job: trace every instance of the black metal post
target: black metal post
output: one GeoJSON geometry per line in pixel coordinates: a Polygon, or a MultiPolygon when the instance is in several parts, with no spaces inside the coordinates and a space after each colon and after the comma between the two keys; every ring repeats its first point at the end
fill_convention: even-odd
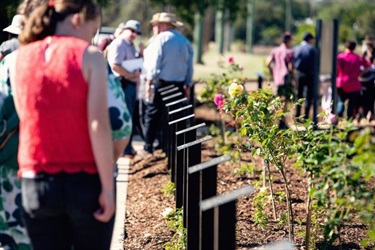
{"type": "Polygon", "coordinates": [[[188,168],[187,201],[187,215],[188,213],[187,222],[187,247],[189,250],[202,249],[212,249],[212,245],[214,237],[213,232],[213,227],[214,215],[212,210],[204,212],[204,217],[199,207],[199,203],[203,200],[212,197],[216,195],[217,181],[217,165],[223,162],[230,160],[230,156],[225,155],[197,165],[192,166],[188,168]]]}
{"type": "Polygon", "coordinates": [[[336,78],[336,74],[337,76],[336,70],[337,66],[338,40],[338,33],[339,23],[338,19],[334,19],[333,22],[333,44],[332,51],[333,55],[331,79],[332,98],[331,100],[333,101],[331,114],[336,114],[337,110],[337,97],[336,78]]]}
{"type": "MultiPolygon", "coordinates": [[[[168,159],[168,168],[169,170],[172,166],[174,162],[176,147],[177,147],[176,140],[176,132],[178,132],[174,130],[176,126],[171,126],[170,125],[168,131],[166,131],[167,135],[166,142],[166,152],[168,159]]],[[[172,121],[183,117],[184,116],[192,113],[192,104],[185,106],[178,109],[173,110],[168,113],[168,121],[172,121]]]]}
{"type": "MultiPolygon", "coordinates": [[[[187,121],[193,117],[195,116],[195,114],[191,114],[169,122],[167,128],[175,132],[178,131],[185,129],[187,126],[187,121]]],[[[172,164],[171,169],[171,181],[174,182],[175,170],[175,165],[172,164]]],[[[176,203],[176,208],[177,206],[177,201],[176,203]]],[[[168,133],[168,131],[165,132],[168,133]]],[[[176,157],[173,158],[176,159],[176,157]]],[[[173,148],[172,150],[174,150],[173,148]]],[[[177,150],[176,148],[175,150],[177,150]]]]}
{"type": "Polygon", "coordinates": [[[315,38],[316,42],[315,46],[316,50],[315,60],[314,75],[313,104],[313,119],[314,127],[317,128],[318,120],[318,97],[319,85],[320,78],[319,80],[320,68],[320,54],[322,43],[321,35],[322,31],[322,20],[317,20],[316,27],[316,36],[315,38]]]}
{"type": "Polygon", "coordinates": [[[177,147],[178,153],[182,152],[181,156],[183,159],[180,164],[176,166],[176,177],[177,183],[181,183],[178,185],[176,185],[176,195],[182,198],[182,202],[184,210],[184,226],[186,227],[187,216],[188,216],[187,210],[187,206],[188,200],[187,202],[188,184],[188,167],[201,163],[201,144],[207,141],[212,139],[212,136],[207,136],[194,141],[193,141],[177,147]]]}
{"type": "MultiPolygon", "coordinates": [[[[229,192],[225,193],[221,195],[209,198],[200,202],[200,208],[203,214],[202,213],[203,220],[206,215],[212,216],[209,212],[213,213],[213,219],[212,223],[213,227],[213,239],[211,242],[207,242],[206,248],[200,248],[203,249],[226,250],[235,250],[236,246],[235,230],[236,224],[236,200],[241,196],[246,195],[254,191],[253,187],[249,185],[239,189],[229,192]]],[[[205,241],[204,239],[201,240],[205,241]]]]}

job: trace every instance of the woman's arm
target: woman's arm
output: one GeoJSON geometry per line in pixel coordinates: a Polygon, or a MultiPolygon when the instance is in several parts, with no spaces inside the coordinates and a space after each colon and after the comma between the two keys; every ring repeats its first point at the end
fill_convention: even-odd
{"type": "Polygon", "coordinates": [[[100,221],[105,222],[109,221],[113,215],[115,210],[114,195],[114,179],[113,177],[114,167],[113,146],[111,138],[111,134],[107,104],[107,98],[106,94],[107,88],[107,69],[103,55],[95,48],[91,46],[85,52],[83,60],[83,69],[86,79],[89,84],[88,99],[88,125],[93,151],[99,174],[102,188],[99,200],[101,207],[101,209],[95,212],[94,216],[100,221]]]}

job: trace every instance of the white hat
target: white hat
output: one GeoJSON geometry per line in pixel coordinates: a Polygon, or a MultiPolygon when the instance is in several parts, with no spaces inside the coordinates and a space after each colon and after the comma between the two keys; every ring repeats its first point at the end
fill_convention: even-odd
{"type": "Polygon", "coordinates": [[[131,29],[138,33],[140,35],[142,34],[141,25],[139,21],[133,20],[128,20],[125,24],[121,24],[118,26],[122,26],[123,29],[131,29]]]}
{"type": "Polygon", "coordinates": [[[2,30],[4,31],[12,34],[19,35],[21,32],[21,25],[24,19],[23,15],[20,15],[18,14],[13,17],[11,25],[10,25],[2,30]]]}

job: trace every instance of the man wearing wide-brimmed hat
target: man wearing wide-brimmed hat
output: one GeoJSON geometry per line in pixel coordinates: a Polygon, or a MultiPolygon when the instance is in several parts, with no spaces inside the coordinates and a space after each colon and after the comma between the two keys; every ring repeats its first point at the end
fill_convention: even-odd
{"type": "Polygon", "coordinates": [[[374,44],[375,46],[375,37],[374,37],[370,35],[366,35],[364,40],[363,41],[363,51],[362,56],[363,58],[371,63],[374,63],[375,57],[374,44]]]}
{"type": "MultiPolygon", "coordinates": [[[[184,26],[182,22],[178,21],[176,15],[165,12],[161,12],[157,20],[151,20],[150,24],[157,23],[159,33],[151,42],[148,47],[147,55],[145,58],[144,66],[146,71],[146,76],[147,80],[145,90],[146,100],[150,94],[149,90],[152,84],[154,85],[154,95],[153,102],[147,103],[145,118],[145,145],[143,150],[139,155],[151,155],[154,149],[153,144],[158,127],[163,126],[162,110],[164,105],[158,89],[172,84],[179,88],[179,91],[186,95],[192,83],[193,69],[193,50],[190,41],[179,32],[175,28],[184,26]]],[[[160,147],[164,148],[162,141],[160,147]]]]}
{"type": "Polygon", "coordinates": [[[19,44],[18,38],[17,38],[21,31],[21,25],[23,21],[23,16],[18,14],[13,17],[12,22],[9,26],[3,29],[3,31],[9,33],[10,39],[4,42],[0,45],[0,61],[8,54],[12,52],[18,48],[19,44]]]}

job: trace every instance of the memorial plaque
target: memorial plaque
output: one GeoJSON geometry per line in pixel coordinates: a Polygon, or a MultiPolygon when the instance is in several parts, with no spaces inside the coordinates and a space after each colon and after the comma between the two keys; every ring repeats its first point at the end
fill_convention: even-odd
{"type": "Polygon", "coordinates": [[[167,103],[164,105],[168,108],[177,104],[179,104],[187,101],[188,99],[185,97],[184,97],[180,99],[172,102],[167,103]]]}
{"type": "Polygon", "coordinates": [[[236,200],[240,197],[252,193],[255,189],[251,186],[245,186],[245,187],[238,189],[234,191],[228,192],[221,195],[209,198],[205,200],[201,201],[200,205],[202,213],[202,219],[203,221],[205,216],[212,216],[208,211],[213,211],[214,215],[213,230],[214,239],[211,245],[205,245],[205,248],[209,249],[230,250],[236,250],[236,240],[235,236],[236,226],[236,200]]]}
{"type": "Polygon", "coordinates": [[[237,199],[242,196],[252,193],[255,189],[250,185],[243,187],[236,190],[225,193],[218,196],[212,197],[207,199],[200,202],[200,206],[202,211],[205,211],[222,205],[237,199]]]}
{"type": "Polygon", "coordinates": [[[162,96],[175,92],[179,90],[179,88],[177,87],[173,88],[172,88],[162,92],[160,92],[161,97],[162,96]]]}
{"type": "Polygon", "coordinates": [[[190,104],[190,105],[185,106],[171,111],[167,114],[172,115],[178,112],[188,109],[193,107],[194,106],[190,104]]]}
{"type": "Polygon", "coordinates": [[[174,94],[173,94],[162,98],[162,101],[167,102],[165,101],[169,101],[174,98],[179,97],[183,95],[183,93],[179,92],[174,94]]]}
{"type": "Polygon", "coordinates": [[[176,85],[172,84],[164,87],[159,88],[158,91],[161,92],[165,91],[171,88],[176,87],[174,86],[176,85]]]}
{"type": "Polygon", "coordinates": [[[215,196],[217,187],[217,168],[218,164],[228,161],[231,157],[228,155],[223,155],[225,156],[218,157],[206,162],[195,165],[188,168],[188,182],[187,186],[188,190],[187,197],[187,239],[188,249],[212,249],[212,244],[214,241],[214,233],[213,229],[214,221],[214,212],[211,210],[205,212],[205,216],[203,218],[199,205],[202,200],[215,196]]]}
{"type": "MultiPolygon", "coordinates": [[[[195,114],[190,114],[190,115],[179,118],[175,120],[169,122],[166,130],[165,133],[168,137],[173,138],[174,145],[167,149],[168,159],[168,167],[171,171],[171,181],[175,183],[175,178],[176,172],[175,174],[176,169],[176,165],[174,164],[176,160],[176,151],[177,153],[176,146],[176,139],[175,132],[181,130],[185,129],[187,126],[187,122],[190,118],[195,116],[195,114]]],[[[177,208],[177,200],[176,202],[176,206],[177,208]]],[[[179,204],[178,204],[179,207],[181,205],[179,204]]],[[[172,145],[172,141],[171,144],[169,145],[172,145]]]]}
{"type": "Polygon", "coordinates": [[[195,114],[191,114],[191,115],[186,116],[179,119],[178,119],[168,122],[168,125],[170,125],[181,122],[182,121],[187,120],[195,116],[195,114]]]}

